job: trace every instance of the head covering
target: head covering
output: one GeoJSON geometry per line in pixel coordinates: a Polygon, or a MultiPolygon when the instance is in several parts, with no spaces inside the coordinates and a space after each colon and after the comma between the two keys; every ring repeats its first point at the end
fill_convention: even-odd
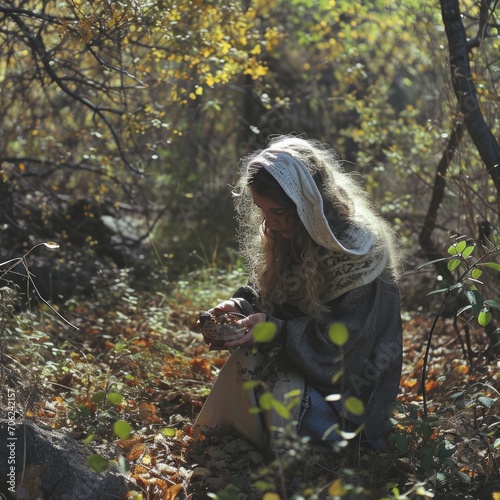
{"type": "Polygon", "coordinates": [[[364,256],[369,252],[375,242],[377,236],[368,229],[360,225],[352,224],[341,234],[335,235],[332,231],[323,211],[323,199],[319,190],[315,183],[311,173],[303,162],[286,153],[264,150],[250,162],[249,167],[256,164],[262,165],[276,180],[290,199],[295,203],[298,215],[312,239],[321,247],[352,256],[364,256]]]}

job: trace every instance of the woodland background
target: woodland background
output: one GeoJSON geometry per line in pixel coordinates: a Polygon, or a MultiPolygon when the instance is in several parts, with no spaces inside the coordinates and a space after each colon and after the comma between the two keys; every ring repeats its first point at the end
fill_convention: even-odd
{"type": "MultiPolygon", "coordinates": [[[[500,34],[496,0],[378,0],[355,3],[345,0],[138,1],[10,0],[0,2],[0,261],[2,386],[16,388],[20,415],[70,433],[88,447],[132,437],[139,452],[125,446],[126,471],[144,498],[172,498],[179,494],[192,495],[192,482],[202,491],[245,492],[233,479],[210,484],[211,471],[180,475],[179,456],[168,458],[146,444],[157,435],[183,449],[191,424],[224,358],[207,353],[195,331],[196,313],[227,297],[246,277],[236,250],[231,188],[236,179],[239,159],[277,134],[295,133],[333,145],[348,171],[356,172],[380,210],[397,231],[406,253],[406,273],[402,280],[406,356],[395,445],[388,478],[358,465],[355,482],[341,465],[320,478],[277,484],[263,480],[256,488],[264,494],[358,496],[361,482],[368,498],[404,498],[456,493],[461,498],[490,498],[498,486],[498,330],[494,312],[498,309],[499,141],[500,34]],[[470,422],[472,436],[455,430],[476,457],[467,460],[457,438],[443,431],[450,414],[470,422]],[[113,430],[116,420],[130,426],[130,433],[113,430]],[[429,399],[422,388],[439,392],[429,399]],[[172,469],[157,468],[170,459],[172,469]]],[[[96,453],[108,466],[117,458],[108,452],[96,453]]]]}

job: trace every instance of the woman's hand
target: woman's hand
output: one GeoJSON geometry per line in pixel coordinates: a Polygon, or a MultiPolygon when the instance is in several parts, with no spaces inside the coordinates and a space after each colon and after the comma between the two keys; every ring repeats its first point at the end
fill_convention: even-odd
{"type": "MultiPolygon", "coordinates": [[[[236,313],[242,316],[240,308],[236,305],[235,301],[231,300],[227,300],[220,303],[207,311],[215,316],[226,313],[236,313]]],[[[216,350],[227,349],[224,341],[215,341],[204,337],[204,342],[208,345],[210,350],[216,350]]],[[[198,320],[196,324],[197,328],[200,329],[200,321],[198,320]]]]}
{"type": "Polygon", "coordinates": [[[256,313],[248,316],[242,319],[237,322],[241,327],[246,329],[247,333],[242,337],[235,340],[228,341],[224,344],[223,348],[233,348],[254,343],[254,338],[252,332],[254,326],[258,324],[266,321],[266,314],[262,313],[256,313]]]}
{"type": "MultiPolygon", "coordinates": [[[[209,313],[213,315],[219,315],[225,313],[236,313],[241,315],[241,311],[233,300],[227,300],[220,303],[211,309],[208,310],[209,313]]],[[[196,323],[196,327],[200,330],[200,320],[198,319],[196,323]]]]}
{"type": "Polygon", "coordinates": [[[208,311],[209,312],[214,315],[217,315],[225,313],[236,313],[241,314],[241,310],[240,309],[236,304],[234,300],[227,300],[220,303],[213,308],[208,311]]]}

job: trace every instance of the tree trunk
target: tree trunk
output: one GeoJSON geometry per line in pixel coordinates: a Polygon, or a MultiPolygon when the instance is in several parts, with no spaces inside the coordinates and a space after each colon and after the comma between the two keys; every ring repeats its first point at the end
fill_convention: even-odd
{"type": "MultiPolygon", "coordinates": [[[[442,257],[441,253],[434,246],[431,236],[436,224],[437,216],[439,208],[443,200],[446,183],[446,176],[448,168],[451,163],[453,156],[459,145],[463,135],[464,125],[462,121],[456,121],[438,166],[435,178],[431,201],[425,219],[419,238],[419,242],[428,259],[432,261],[436,260],[442,257]]],[[[435,268],[443,277],[449,286],[453,283],[452,273],[448,270],[446,262],[441,261],[435,263],[435,268]]]]}
{"type": "Polygon", "coordinates": [[[466,34],[462,20],[458,0],[440,0],[443,21],[449,45],[451,72],[454,90],[464,119],[465,126],[475,145],[493,181],[498,192],[500,188],[500,146],[485,121],[481,111],[471,72],[466,34]]]}

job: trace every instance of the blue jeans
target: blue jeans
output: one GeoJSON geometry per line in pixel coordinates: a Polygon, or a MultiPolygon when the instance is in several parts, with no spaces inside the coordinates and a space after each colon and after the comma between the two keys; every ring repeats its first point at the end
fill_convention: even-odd
{"type": "MultiPolygon", "coordinates": [[[[335,430],[330,428],[336,424],[340,424],[341,418],[335,409],[330,406],[319,392],[307,384],[304,395],[302,414],[298,426],[298,434],[302,436],[309,436],[315,439],[330,442],[340,441],[342,438],[335,430]]],[[[352,430],[353,424],[345,421],[342,430],[352,430]],[[344,428],[347,424],[348,428],[344,428]]]]}

